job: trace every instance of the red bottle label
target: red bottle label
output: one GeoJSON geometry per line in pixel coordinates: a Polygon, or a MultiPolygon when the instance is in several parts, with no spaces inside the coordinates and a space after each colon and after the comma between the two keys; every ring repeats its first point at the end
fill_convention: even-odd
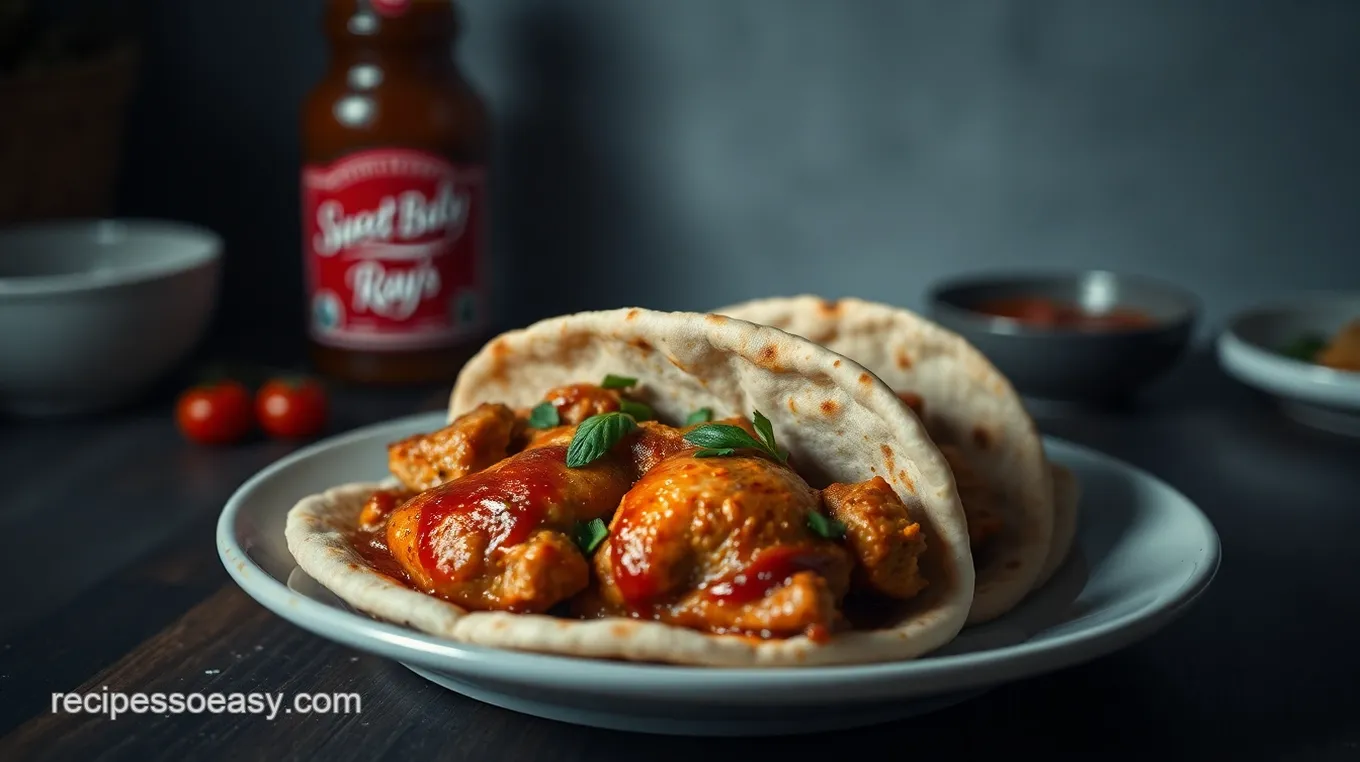
{"type": "Polygon", "coordinates": [[[376,12],[382,16],[391,17],[399,16],[405,13],[409,5],[411,0],[370,0],[371,5],[376,12]]]}
{"type": "Polygon", "coordinates": [[[305,246],[310,304],[310,334],[317,342],[335,347],[373,351],[425,349],[451,345],[480,332],[484,311],[483,254],[485,243],[485,172],[481,166],[455,166],[440,156],[408,149],[376,149],[351,154],[327,166],[304,166],[302,177],[305,246]]]}

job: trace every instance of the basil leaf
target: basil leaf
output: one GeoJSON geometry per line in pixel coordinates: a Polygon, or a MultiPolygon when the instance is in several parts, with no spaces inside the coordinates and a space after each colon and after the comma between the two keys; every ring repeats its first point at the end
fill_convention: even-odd
{"type": "Polygon", "coordinates": [[[690,413],[685,422],[686,427],[699,423],[711,422],[713,415],[711,408],[701,408],[690,413]]]}
{"type": "Polygon", "coordinates": [[[815,510],[809,513],[807,522],[810,529],[822,538],[835,540],[844,537],[847,525],[837,520],[829,518],[815,510]]]}
{"type": "Polygon", "coordinates": [[[590,417],[580,424],[568,448],[566,456],[566,465],[570,468],[578,468],[587,465],[604,456],[620,440],[637,426],[633,418],[621,412],[611,412],[590,417]]]}
{"type": "Polygon", "coordinates": [[[693,457],[699,458],[708,457],[724,457],[733,455],[736,451],[731,448],[703,448],[693,453],[693,457]]]}
{"type": "Polygon", "coordinates": [[[683,440],[703,448],[746,448],[762,450],[766,449],[763,443],[754,438],[743,429],[734,425],[724,424],[712,424],[695,429],[685,435],[683,440]]]}
{"type": "Polygon", "coordinates": [[[543,402],[532,409],[527,421],[529,427],[535,429],[548,429],[560,425],[560,416],[554,405],[549,402],[543,402]]]}
{"type": "Polygon", "coordinates": [[[757,409],[753,414],[753,421],[754,427],[766,445],[766,450],[775,456],[781,462],[787,462],[787,453],[781,450],[776,443],[771,422],[757,409]]]}
{"type": "Polygon", "coordinates": [[[637,383],[637,379],[632,377],[619,376],[612,374],[607,374],[599,386],[604,389],[622,389],[630,387],[637,383]]]}
{"type": "Polygon", "coordinates": [[[704,449],[756,449],[764,452],[779,462],[786,463],[788,454],[776,445],[771,422],[758,411],[754,411],[755,425],[760,439],[751,436],[745,429],[730,424],[712,424],[699,427],[684,436],[685,441],[704,449]]]}
{"type": "Polygon", "coordinates": [[[573,539],[578,546],[586,556],[590,556],[608,536],[608,528],[601,518],[597,518],[587,522],[577,522],[573,528],[573,539]]]}
{"type": "Polygon", "coordinates": [[[653,420],[654,413],[651,407],[643,403],[627,400],[620,400],[620,412],[630,416],[637,421],[653,420]]]}

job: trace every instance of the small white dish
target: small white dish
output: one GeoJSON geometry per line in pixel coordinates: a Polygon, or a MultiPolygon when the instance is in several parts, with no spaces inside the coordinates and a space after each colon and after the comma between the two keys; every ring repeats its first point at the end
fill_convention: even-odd
{"type": "Polygon", "coordinates": [[[1284,353],[1284,348],[1301,337],[1313,334],[1330,337],[1349,321],[1360,318],[1360,295],[1320,294],[1247,311],[1233,318],[1217,340],[1218,359],[1225,372],[1244,383],[1276,398],[1283,413],[1302,424],[1344,435],[1360,436],[1360,373],[1335,370],[1293,358],[1284,353]]]}
{"type": "Polygon", "coordinates": [[[1071,557],[1046,586],[1004,618],[965,631],[944,649],[914,661],[843,667],[735,669],[639,664],[537,654],[459,644],[356,613],[297,568],[284,539],[285,514],[298,499],[343,482],[384,478],[386,443],[443,425],[443,414],[433,413],[368,427],[315,444],[273,464],[245,483],[225,506],[216,529],[219,554],[232,577],[252,597],[287,620],[328,639],[398,661],[429,680],[469,697],[519,712],[576,724],[641,732],[713,735],[760,735],[812,732],[866,725],[937,710],[1002,683],[1076,664],[1131,644],[1172,621],[1207,588],[1219,564],[1219,540],[1212,526],[1191,501],[1155,477],[1099,453],[1054,439],[1046,442],[1050,457],[1074,470],[1083,485],[1079,530],[1071,557]]]}
{"type": "Polygon", "coordinates": [[[80,220],[25,225],[0,231],[0,411],[27,416],[60,415],[99,411],[122,403],[148,388],[185,357],[204,334],[216,306],[222,240],[212,232],[186,224],[154,220],[80,220]]]}

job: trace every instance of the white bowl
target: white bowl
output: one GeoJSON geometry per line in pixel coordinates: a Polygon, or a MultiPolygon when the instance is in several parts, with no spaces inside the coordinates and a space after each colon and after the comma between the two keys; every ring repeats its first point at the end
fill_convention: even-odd
{"type": "Polygon", "coordinates": [[[76,414],[103,410],[131,400],[160,379],[188,354],[205,332],[216,306],[222,241],[215,233],[185,224],[153,220],[82,220],[32,224],[0,231],[0,411],[27,416],[76,414]]]}
{"type": "Polygon", "coordinates": [[[1218,358],[1225,371],[1240,381],[1276,398],[1285,414],[1301,423],[1340,434],[1360,436],[1360,373],[1336,370],[1295,359],[1283,353],[1282,348],[1305,334],[1333,335],[1347,322],[1360,317],[1360,294],[1319,294],[1250,310],[1235,317],[1217,340],[1218,358]]]}

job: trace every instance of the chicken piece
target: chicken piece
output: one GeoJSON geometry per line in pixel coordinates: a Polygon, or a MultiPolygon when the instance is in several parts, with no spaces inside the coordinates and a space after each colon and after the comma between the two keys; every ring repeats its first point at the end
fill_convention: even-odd
{"type": "Polygon", "coordinates": [[[360,514],[358,524],[359,529],[366,532],[377,532],[383,529],[388,518],[393,511],[417,493],[403,488],[376,490],[365,503],[360,514]]]}
{"type": "Polygon", "coordinates": [[[633,482],[633,466],[627,457],[612,453],[586,466],[569,470],[565,463],[566,443],[530,449],[505,459],[487,469],[418,494],[395,511],[387,521],[387,545],[416,588],[438,595],[468,609],[541,613],[586,588],[590,579],[588,565],[570,538],[576,522],[609,517],[633,482]]]}
{"type": "Polygon", "coordinates": [[[818,509],[818,496],[793,470],[765,458],[746,456],[697,458],[680,451],[652,467],[624,497],[610,527],[610,536],[592,558],[600,585],[578,601],[577,612],[589,616],[633,616],[718,633],[742,633],[770,637],[826,633],[839,622],[838,606],[849,587],[852,559],[843,547],[814,533],[808,526],[808,514],[818,509]]]}
{"type": "Polygon", "coordinates": [[[831,516],[846,526],[846,542],[857,561],[853,578],[857,587],[866,587],[892,598],[911,599],[928,585],[918,563],[927,546],[920,524],[912,520],[906,507],[882,476],[868,481],[854,485],[832,484],[822,491],[823,500],[831,516]]]}
{"type": "Polygon", "coordinates": [[[551,403],[557,411],[562,425],[575,426],[592,416],[620,410],[620,394],[618,390],[607,389],[591,384],[573,384],[554,388],[545,395],[544,400],[551,403]]]}
{"type": "Polygon", "coordinates": [[[1360,319],[1352,321],[1342,328],[1316,356],[1316,362],[1321,365],[1343,371],[1360,371],[1360,319]]]}
{"type": "Polygon", "coordinates": [[[940,445],[940,450],[953,472],[967,523],[971,548],[976,551],[984,547],[987,541],[1003,530],[1004,524],[995,511],[996,496],[990,487],[968,460],[961,449],[953,445],[940,445]]]}
{"type": "Polygon", "coordinates": [[[629,452],[635,471],[635,480],[641,478],[664,460],[679,452],[698,449],[684,440],[683,436],[690,429],[679,429],[652,421],[645,421],[638,424],[638,429],[629,446],[629,452]]]}
{"type": "Polygon", "coordinates": [[[526,438],[520,443],[518,452],[557,445],[569,445],[576,432],[576,426],[560,426],[552,428],[537,430],[528,428],[526,438]]]}
{"type": "Polygon", "coordinates": [[[514,412],[504,405],[485,403],[464,414],[447,426],[434,432],[414,436],[388,445],[389,471],[410,490],[420,492],[482,470],[507,457],[512,431],[517,423],[514,412]]]}
{"type": "Polygon", "coordinates": [[[543,446],[545,442],[557,440],[563,431],[574,431],[574,427],[595,415],[619,410],[621,397],[618,391],[605,389],[592,384],[572,384],[554,388],[545,395],[543,401],[551,404],[558,413],[559,425],[545,429],[537,429],[529,426],[529,419],[535,406],[523,409],[517,413],[516,422],[511,434],[510,447],[512,452],[543,446]]]}

